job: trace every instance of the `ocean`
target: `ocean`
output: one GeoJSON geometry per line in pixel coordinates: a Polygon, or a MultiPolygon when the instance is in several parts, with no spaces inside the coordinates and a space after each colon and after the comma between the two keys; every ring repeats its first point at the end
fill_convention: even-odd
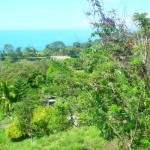
{"type": "Polygon", "coordinates": [[[13,48],[20,47],[24,48],[27,46],[32,46],[36,48],[38,50],[43,50],[47,44],[49,44],[55,41],[60,41],[65,42],[63,43],[67,46],[73,45],[72,44],[77,41],[82,43],[88,41],[89,37],[90,39],[91,37],[92,30],[88,29],[84,29],[64,30],[58,30],[54,29],[56,30],[0,30],[0,50],[3,50],[4,45],[7,44],[11,44],[15,47],[13,48]]]}

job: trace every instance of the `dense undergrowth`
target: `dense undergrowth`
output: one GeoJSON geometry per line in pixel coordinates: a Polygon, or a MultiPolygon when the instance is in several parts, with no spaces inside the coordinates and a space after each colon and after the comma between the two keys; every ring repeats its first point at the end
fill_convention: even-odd
{"type": "MultiPolygon", "coordinates": [[[[99,35],[102,38],[96,42],[91,42],[87,47],[83,47],[78,43],[72,47],[76,51],[72,51],[79,58],[70,58],[63,60],[48,59],[49,57],[37,59],[32,55],[25,57],[21,56],[21,60],[14,57],[13,53],[6,52],[3,56],[3,61],[1,61],[0,80],[0,97],[1,127],[6,129],[0,129],[1,134],[0,139],[0,149],[41,149],[72,150],[125,149],[129,150],[134,149],[150,149],[150,72],[149,67],[150,57],[149,53],[150,45],[149,41],[150,37],[149,31],[150,25],[150,21],[145,13],[138,13],[134,14],[134,20],[139,26],[138,32],[134,34],[126,31],[128,30],[117,21],[115,25],[115,16],[111,18],[104,13],[101,5],[101,1],[92,0],[93,8],[93,14],[98,15],[101,19],[92,24],[98,31],[94,33],[99,35]],[[55,99],[55,103],[48,105],[48,99],[55,99]],[[139,39],[136,38],[135,34],[139,35],[139,39]]],[[[57,49],[57,52],[62,51],[62,49],[57,49]]],[[[28,54],[32,54],[28,48],[28,54]]],[[[63,47],[66,52],[68,48],[63,47]]],[[[23,51],[23,55],[27,54],[23,51]]],[[[115,15],[113,10],[112,14],[115,15]]]]}
{"type": "MultiPolygon", "coordinates": [[[[130,134],[135,134],[133,148],[140,144],[141,148],[149,148],[149,91],[147,87],[147,83],[137,70],[137,67],[131,63],[127,66],[113,57],[106,51],[98,50],[93,52],[93,50],[99,47],[93,47],[82,55],[81,59],[68,59],[61,61],[52,60],[32,61],[21,61],[11,64],[6,69],[4,64],[1,79],[2,82],[1,87],[3,89],[1,105],[3,113],[1,122],[8,123],[5,133],[6,137],[11,139],[11,142],[5,143],[6,138],[3,139],[1,144],[4,146],[10,144],[19,146],[22,142],[28,145],[33,139],[33,147],[39,148],[43,136],[50,136],[45,138],[45,142],[50,144],[52,147],[45,146],[45,149],[53,148],[54,149],[60,149],[60,144],[65,145],[61,148],[76,149],[82,149],[88,145],[86,132],[92,136],[93,134],[97,136],[95,140],[99,137],[106,145],[102,149],[106,146],[108,141],[108,146],[111,150],[110,144],[114,144],[115,147],[120,147],[124,148],[127,143],[130,142],[130,134]],[[75,142],[81,135],[77,132],[83,132],[84,127],[84,126],[97,126],[96,130],[91,127],[92,131],[86,131],[81,138],[85,140],[83,143],[79,141],[75,142]],[[43,106],[41,103],[51,96],[55,96],[56,100],[55,104],[48,106],[43,106]],[[61,138],[62,130],[67,136],[70,132],[78,135],[70,135],[64,142],[70,139],[72,140],[65,143],[67,144],[72,142],[72,144],[67,146],[63,142],[61,138]],[[53,143],[46,142],[60,135],[60,137],[53,143]],[[20,140],[28,138],[27,140],[20,142],[20,140]],[[82,62],[84,58],[84,62],[81,66],[80,60],[82,62]],[[118,142],[112,143],[116,138],[118,142]],[[78,129],[73,129],[75,125],[78,129]],[[80,131],[80,127],[83,127],[82,131],[80,131]],[[71,117],[74,119],[66,119],[71,117]],[[144,117],[148,118],[146,121],[144,117]],[[44,66],[40,66],[44,63],[44,66]]],[[[101,141],[96,141],[94,146],[98,146],[86,149],[100,149],[101,141]]]]}

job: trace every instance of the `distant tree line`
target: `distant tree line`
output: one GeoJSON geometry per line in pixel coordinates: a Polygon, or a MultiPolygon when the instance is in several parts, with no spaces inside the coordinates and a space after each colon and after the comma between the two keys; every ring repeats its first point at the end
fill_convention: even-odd
{"type": "Polygon", "coordinates": [[[20,59],[26,59],[34,57],[47,57],[55,55],[64,55],[74,57],[74,58],[79,57],[80,53],[85,49],[89,48],[93,45],[97,43],[98,40],[93,41],[93,42],[90,40],[88,40],[88,42],[82,43],[78,42],[74,42],[72,45],[73,46],[67,46],[61,41],[57,41],[50,43],[52,44],[47,44],[43,50],[39,51],[32,46],[28,46],[24,48],[24,49],[20,47],[14,48],[14,46],[10,44],[5,44],[3,48],[4,49],[0,51],[0,56],[1,60],[8,60],[12,62],[14,62],[20,59]]]}

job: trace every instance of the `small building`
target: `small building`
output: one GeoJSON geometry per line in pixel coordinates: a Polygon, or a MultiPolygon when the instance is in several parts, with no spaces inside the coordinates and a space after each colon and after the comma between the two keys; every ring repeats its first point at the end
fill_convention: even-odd
{"type": "Polygon", "coordinates": [[[44,100],[40,103],[44,106],[50,105],[54,104],[57,100],[62,100],[63,103],[65,100],[61,98],[52,96],[52,97],[45,98],[45,100],[44,100]]]}
{"type": "Polygon", "coordinates": [[[56,97],[49,97],[51,98],[46,98],[46,100],[42,101],[42,105],[45,105],[43,106],[54,104],[56,101],[56,97]]]}

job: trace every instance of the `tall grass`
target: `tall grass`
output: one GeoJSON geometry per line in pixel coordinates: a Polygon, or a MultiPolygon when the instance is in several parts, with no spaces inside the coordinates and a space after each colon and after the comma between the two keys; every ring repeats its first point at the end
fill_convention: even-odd
{"type": "Polygon", "coordinates": [[[1,129],[0,132],[0,150],[109,150],[107,149],[114,150],[112,149],[117,150],[118,148],[117,143],[115,142],[108,143],[103,139],[100,137],[100,133],[98,129],[95,127],[84,127],[80,128],[74,128],[64,132],[62,132],[45,137],[33,140],[33,143],[31,143],[30,139],[28,139],[21,141],[16,142],[12,142],[5,137],[4,130],[1,129]]]}

